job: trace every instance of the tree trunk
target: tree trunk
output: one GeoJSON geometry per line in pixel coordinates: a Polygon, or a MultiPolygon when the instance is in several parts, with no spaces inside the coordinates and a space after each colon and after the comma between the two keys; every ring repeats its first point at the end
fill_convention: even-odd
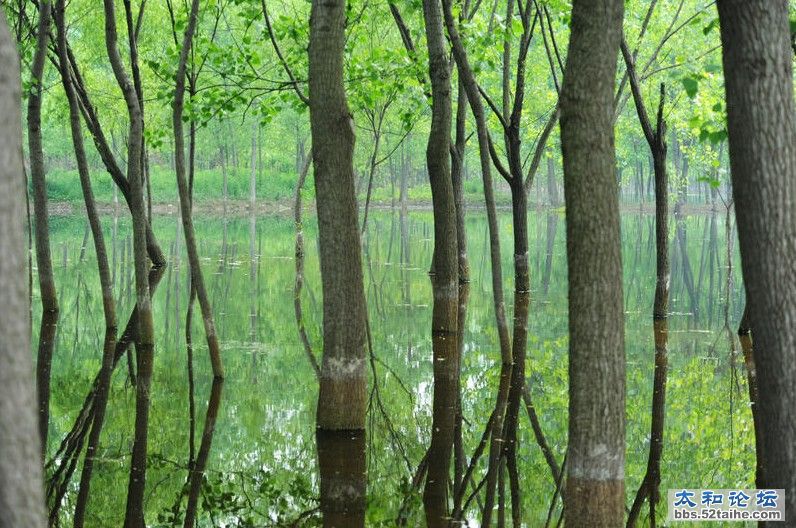
{"type": "Polygon", "coordinates": [[[560,201],[555,174],[555,162],[551,154],[547,159],[547,192],[549,204],[552,207],[559,207],[560,201]]]}
{"type": "Polygon", "coordinates": [[[185,175],[183,116],[183,105],[185,90],[186,66],[192,43],[198,15],[198,0],[193,0],[187,26],[185,31],[176,78],[175,96],[173,104],[173,116],[172,120],[176,151],[175,158],[176,175],[179,193],[181,218],[190,268],[192,289],[196,289],[196,296],[199,301],[214,379],[224,377],[219,344],[211,305],[205,287],[192,219],[192,201],[185,175]]]}
{"type": "Polygon", "coordinates": [[[747,375],[748,389],[756,441],[756,483],[760,483],[762,479],[762,465],[763,457],[761,452],[762,444],[762,430],[758,402],[759,389],[753,351],[753,340],[751,328],[749,326],[749,313],[747,304],[744,309],[743,315],[737,331],[743,354],[747,375]]]}
{"type": "Polygon", "coordinates": [[[464,176],[464,166],[466,139],[467,96],[465,92],[461,75],[459,75],[458,81],[455,137],[454,149],[456,154],[451,157],[451,175],[453,186],[456,213],[457,229],[457,243],[459,255],[459,282],[469,282],[469,276],[470,272],[467,251],[467,243],[465,225],[465,209],[463,184],[464,176]]]}
{"type": "Polygon", "coordinates": [[[36,422],[36,400],[30,352],[30,306],[28,286],[25,232],[25,180],[23,176],[20,64],[15,45],[9,32],[4,13],[0,11],[0,250],[3,256],[0,260],[0,303],[5,311],[0,321],[0,365],[0,486],[0,526],[43,528],[45,524],[40,444],[36,422]]]}
{"type": "Polygon", "coordinates": [[[147,229],[148,223],[143,195],[141,152],[143,129],[143,117],[136,92],[124,68],[118,48],[114,0],[104,0],[105,30],[106,49],[115,77],[124,97],[130,121],[128,142],[127,177],[129,182],[130,208],[132,217],[136,296],[138,323],[136,339],[137,378],[136,389],[136,411],[134,441],[131,460],[125,523],[125,528],[139,528],[145,525],[143,507],[146,469],[148,420],[154,344],[154,334],[148,275],[147,240],[147,229]]]}
{"type": "Polygon", "coordinates": [[[649,498],[651,526],[655,526],[656,505],[659,499],[660,467],[663,445],[668,357],[668,312],[670,277],[668,227],[668,176],[666,168],[667,147],[666,140],[666,123],[664,119],[665,87],[662,83],[656,123],[653,129],[641,92],[633,57],[623,36],[621,43],[621,50],[626,66],[639,121],[651,153],[655,178],[656,278],[653,310],[654,360],[652,413],[650,436],[650,446],[646,473],[636,494],[628,518],[627,527],[634,526],[644,500],[649,498]]]}
{"type": "Polygon", "coordinates": [[[256,192],[258,164],[258,150],[259,127],[256,121],[253,127],[252,135],[250,171],[249,193],[250,209],[251,213],[254,214],[256,205],[256,192]]]}
{"type": "Polygon", "coordinates": [[[548,295],[551,277],[558,220],[558,213],[554,212],[549,212],[546,216],[546,248],[545,263],[542,278],[542,294],[546,299],[548,295]]]}
{"type": "Polygon", "coordinates": [[[718,7],[721,31],[727,105],[731,171],[744,280],[748,301],[749,324],[754,331],[754,356],[759,392],[758,410],[762,427],[761,474],[757,487],[786,489],[786,518],[792,521],[796,515],[796,438],[796,423],[791,416],[796,404],[796,329],[793,324],[796,313],[796,228],[796,126],[792,74],[792,57],[789,45],[788,4],[785,0],[719,0],[718,7]]]}
{"type": "MultiPolygon", "coordinates": [[[[498,225],[491,172],[490,143],[482,99],[466,51],[463,46],[453,14],[450,0],[442,0],[445,25],[453,48],[453,53],[463,85],[476,125],[481,169],[487,214],[490,252],[493,298],[501,355],[501,374],[493,417],[487,426],[492,440],[489,456],[489,468],[487,478],[487,503],[494,500],[494,491],[496,487],[499,460],[503,450],[504,420],[512,369],[512,348],[506,316],[502,280],[502,271],[498,225]]],[[[456,496],[454,506],[453,518],[458,521],[462,514],[460,496],[456,496]]],[[[488,525],[491,508],[485,508],[482,525],[488,525]]],[[[459,493],[467,486],[468,475],[466,474],[459,493]]]]}
{"type": "Polygon", "coordinates": [[[612,116],[614,111],[613,90],[622,28],[623,0],[575,1],[573,5],[570,42],[561,95],[561,139],[564,164],[569,294],[569,433],[565,512],[567,526],[614,527],[622,525],[624,518],[625,389],[624,325],[620,228],[612,116]]]}
{"type": "Polygon", "coordinates": [[[46,451],[49,416],[50,376],[55,333],[59,314],[59,309],[53,273],[49,239],[49,226],[44,158],[41,128],[41,116],[43,73],[47,56],[48,40],[51,15],[51,2],[43,1],[40,6],[35,53],[31,68],[31,88],[28,100],[28,137],[35,223],[35,238],[36,256],[42,305],[42,316],[39,337],[37,367],[37,382],[40,442],[43,455],[46,451]]]}
{"type": "Polygon", "coordinates": [[[348,107],[343,80],[346,9],[346,0],[313,0],[310,19],[309,70],[310,115],[323,296],[323,357],[316,419],[319,462],[321,473],[321,506],[325,526],[363,526],[365,509],[365,479],[366,345],[367,316],[363,280],[353,158],[355,138],[353,119],[348,107]]]}
{"type": "Polygon", "coordinates": [[[448,486],[450,478],[450,463],[454,437],[458,387],[458,346],[457,333],[459,269],[456,208],[450,166],[451,102],[450,70],[444,35],[440,0],[424,0],[423,9],[429,56],[429,66],[432,90],[432,121],[427,147],[426,158],[432,194],[434,218],[434,247],[431,278],[433,289],[432,336],[434,383],[431,443],[428,453],[428,470],[424,493],[424,501],[427,525],[431,527],[448,527],[450,518],[448,508],[448,486]]]}
{"type": "Polygon", "coordinates": [[[94,242],[102,294],[105,329],[101,368],[98,380],[96,396],[97,406],[89,436],[75,508],[73,525],[78,528],[83,526],[88,499],[95,455],[97,451],[103,424],[110,386],[117,332],[116,312],[111,275],[102,227],[96,206],[90,179],[89,168],[83,141],[78,101],[68,71],[68,61],[66,46],[65,0],[57,0],[55,12],[55,22],[57,30],[58,56],[62,74],[62,81],[69,108],[70,127],[75,155],[88,218],[94,242]]]}

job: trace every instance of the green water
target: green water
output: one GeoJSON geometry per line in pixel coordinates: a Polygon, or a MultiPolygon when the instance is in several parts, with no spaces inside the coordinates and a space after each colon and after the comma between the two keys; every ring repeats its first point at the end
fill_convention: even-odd
{"type": "MultiPolygon", "coordinates": [[[[294,225],[289,217],[229,218],[197,217],[195,222],[207,287],[214,309],[227,374],[199,511],[200,526],[266,526],[286,524],[318,505],[314,431],[315,377],[298,339],[293,307],[294,225]]],[[[672,487],[707,488],[753,487],[754,443],[742,358],[729,339],[736,328],[744,305],[736,244],[728,251],[724,210],[715,215],[692,215],[682,220],[693,282],[693,299],[686,284],[682,257],[671,221],[672,264],[669,380],[662,490],[672,487]],[[711,240],[711,222],[715,222],[715,240],[711,240]],[[728,277],[728,253],[733,259],[728,277]]],[[[430,439],[432,384],[430,323],[431,287],[427,272],[433,249],[432,213],[415,211],[403,216],[397,211],[372,211],[364,244],[365,277],[375,356],[375,378],[384,413],[373,398],[368,421],[368,526],[392,525],[430,439]]],[[[170,526],[184,511],[190,425],[184,325],[188,293],[186,256],[177,217],[157,217],[153,227],[170,264],[153,299],[156,334],[156,350],[150,419],[146,509],[149,526],[170,526]]],[[[53,368],[49,453],[53,453],[72,424],[99,367],[104,329],[96,266],[91,239],[80,257],[87,223],[83,216],[53,218],[51,226],[55,274],[62,308],[53,368]]],[[[543,429],[560,463],[566,447],[567,401],[567,293],[564,219],[561,213],[537,209],[529,214],[532,286],[527,373],[543,429]]],[[[646,466],[651,395],[653,340],[651,309],[655,276],[653,216],[626,211],[622,219],[628,393],[627,404],[627,490],[629,506],[646,466]]],[[[483,213],[471,212],[467,221],[471,279],[462,370],[465,451],[471,455],[493,406],[500,368],[483,213]]],[[[124,514],[134,416],[134,389],[129,383],[125,359],[115,371],[87,517],[87,526],[121,526],[124,514]]],[[[521,415],[519,458],[526,525],[543,526],[554,486],[525,414],[521,415]]],[[[105,217],[106,241],[113,244],[114,279],[120,325],[124,324],[134,303],[129,220],[105,217]]],[[[306,280],[302,298],[307,330],[316,354],[320,354],[321,292],[314,218],[306,219],[306,280]]],[[[211,383],[210,366],[198,313],[194,323],[196,398],[196,443],[198,447],[211,383]]],[[[512,290],[510,213],[500,214],[505,292],[509,301],[512,290]]],[[[409,526],[423,525],[419,493],[410,498],[409,526]]],[[[62,521],[69,523],[77,488],[76,477],[62,508],[62,521]]],[[[305,525],[316,525],[319,517],[310,515],[305,525]]],[[[34,308],[34,329],[38,329],[39,310],[34,308]]]]}

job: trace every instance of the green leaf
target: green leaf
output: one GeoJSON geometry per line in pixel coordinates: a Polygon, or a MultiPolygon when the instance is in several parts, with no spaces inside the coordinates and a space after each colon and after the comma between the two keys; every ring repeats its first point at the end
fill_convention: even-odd
{"type": "Polygon", "coordinates": [[[681,78],[681,82],[684,87],[687,94],[690,98],[694,98],[698,91],[698,82],[696,78],[690,77],[686,77],[682,79],[681,78]]]}
{"type": "Polygon", "coordinates": [[[715,188],[719,188],[721,184],[721,183],[718,179],[707,176],[701,176],[697,178],[697,181],[705,183],[708,183],[711,187],[715,188]]]}
{"type": "Polygon", "coordinates": [[[710,33],[711,31],[719,26],[719,22],[718,18],[714,18],[708,25],[703,28],[703,34],[706,35],[710,33]]]}
{"type": "Polygon", "coordinates": [[[712,132],[710,133],[708,138],[711,143],[716,144],[720,143],[727,139],[727,131],[723,129],[718,131],[712,132]]]}

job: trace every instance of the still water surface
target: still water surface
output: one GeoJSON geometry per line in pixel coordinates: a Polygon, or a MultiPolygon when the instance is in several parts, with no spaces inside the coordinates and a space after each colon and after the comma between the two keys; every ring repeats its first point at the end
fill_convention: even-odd
{"type": "MultiPolygon", "coordinates": [[[[317,505],[318,483],[314,437],[315,377],[298,338],[293,306],[295,225],[287,215],[250,218],[196,217],[195,222],[208,290],[212,301],[227,374],[199,511],[200,526],[264,526],[288,524],[317,505]]],[[[744,304],[734,229],[728,233],[724,210],[695,215],[671,223],[672,288],[669,348],[670,364],[662,490],[672,487],[711,488],[753,487],[754,445],[742,358],[733,338],[744,304]],[[674,235],[679,227],[684,244],[674,235]]],[[[397,210],[372,212],[364,242],[364,270],[373,337],[378,395],[372,394],[368,425],[368,526],[392,526],[430,439],[432,389],[431,340],[431,287],[427,272],[433,249],[433,220],[430,212],[401,213],[397,210]]],[[[150,466],[147,482],[147,524],[170,527],[183,513],[191,426],[185,339],[185,312],[189,292],[187,261],[178,218],[157,217],[154,230],[170,262],[153,300],[157,339],[149,438],[150,466]]],[[[99,367],[104,329],[96,264],[84,216],[53,218],[52,243],[62,313],[58,330],[53,370],[49,451],[52,455],[72,424],[99,367]]],[[[564,218],[561,212],[539,209],[529,215],[532,284],[527,373],[545,434],[560,463],[566,447],[567,401],[567,292],[564,218]]],[[[654,217],[630,211],[622,216],[628,390],[627,483],[629,504],[646,466],[651,395],[653,340],[651,309],[655,278],[654,217]]],[[[499,353],[493,311],[485,216],[473,211],[467,221],[471,279],[462,370],[465,451],[471,455],[490,413],[499,375],[499,353]]],[[[124,359],[116,368],[87,517],[88,526],[121,526],[124,515],[135,398],[124,359]]],[[[520,423],[521,478],[528,526],[544,525],[554,485],[524,414],[520,423]]],[[[113,245],[113,272],[120,324],[125,322],[134,303],[130,224],[126,218],[105,217],[106,240],[113,245]]],[[[306,280],[302,297],[307,330],[316,355],[320,352],[321,297],[316,226],[310,216],[305,225],[306,280]]],[[[198,311],[194,321],[196,446],[200,439],[212,378],[198,311]]],[[[500,218],[505,293],[511,295],[511,216],[505,212],[500,218]]],[[[423,525],[419,493],[412,494],[405,505],[410,526],[423,525]]],[[[69,522],[77,485],[65,498],[62,521],[69,522]]],[[[304,518],[308,527],[317,524],[317,515],[304,518]]],[[[34,309],[34,328],[38,328],[39,311],[34,309]]]]}

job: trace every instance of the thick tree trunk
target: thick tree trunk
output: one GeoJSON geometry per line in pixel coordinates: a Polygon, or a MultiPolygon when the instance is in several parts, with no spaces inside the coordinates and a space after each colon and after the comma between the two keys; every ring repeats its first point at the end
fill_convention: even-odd
{"type": "Polygon", "coordinates": [[[30,350],[30,303],[27,279],[25,185],[23,174],[21,115],[21,87],[19,61],[14,42],[8,29],[4,13],[0,10],[0,252],[0,302],[5,314],[0,320],[0,365],[0,486],[0,526],[43,528],[45,523],[40,444],[36,422],[36,400],[30,350]]]}
{"type": "Polygon", "coordinates": [[[348,109],[342,80],[343,74],[342,52],[344,42],[345,0],[323,3],[317,0],[313,4],[311,24],[310,59],[310,87],[315,94],[310,106],[312,131],[313,157],[318,215],[321,265],[324,301],[324,353],[318,413],[318,426],[324,429],[359,429],[364,427],[365,391],[366,310],[362,273],[352,158],[355,138],[352,117],[348,109]]]}
{"type": "Polygon", "coordinates": [[[624,325],[620,232],[613,121],[613,91],[622,26],[623,0],[575,0],[573,6],[570,42],[561,95],[561,140],[564,163],[569,294],[570,353],[569,358],[569,433],[565,512],[567,526],[615,527],[624,523],[625,382],[624,325]]]}
{"type": "Polygon", "coordinates": [[[784,0],[719,0],[718,7],[721,30],[727,106],[731,172],[750,325],[754,330],[754,356],[759,392],[758,409],[762,431],[762,457],[760,487],[786,489],[786,518],[791,522],[796,518],[796,426],[792,413],[796,405],[796,274],[796,174],[796,110],[794,106],[791,50],[789,46],[788,3],[784,0]]]}
{"type": "Polygon", "coordinates": [[[362,526],[364,522],[365,498],[365,475],[366,349],[367,321],[353,164],[353,154],[355,139],[353,119],[348,107],[343,80],[346,8],[346,0],[313,0],[310,19],[309,72],[310,114],[323,293],[323,354],[317,412],[317,433],[319,464],[321,471],[321,505],[325,526],[362,526]]]}
{"type": "Polygon", "coordinates": [[[33,206],[35,218],[35,239],[36,257],[42,306],[42,316],[39,337],[37,367],[37,383],[39,418],[39,428],[42,452],[46,453],[49,414],[50,376],[55,335],[59,313],[59,309],[53,273],[49,237],[49,226],[43,145],[41,127],[41,116],[43,77],[48,45],[51,14],[51,2],[43,1],[40,5],[36,44],[36,49],[31,67],[31,78],[32,86],[29,94],[27,119],[31,177],[33,193],[33,206]]]}
{"type": "Polygon", "coordinates": [[[432,90],[432,122],[427,146],[426,157],[433,202],[434,220],[434,248],[431,277],[433,289],[432,334],[434,385],[431,443],[428,453],[428,470],[424,493],[424,501],[427,525],[431,527],[449,527],[448,488],[450,477],[450,463],[454,437],[458,387],[458,344],[457,335],[459,264],[456,209],[450,165],[450,140],[452,112],[450,70],[444,36],[440,0],[424,0],[423,9],[429,56],[429,66],[432,90]]]}

